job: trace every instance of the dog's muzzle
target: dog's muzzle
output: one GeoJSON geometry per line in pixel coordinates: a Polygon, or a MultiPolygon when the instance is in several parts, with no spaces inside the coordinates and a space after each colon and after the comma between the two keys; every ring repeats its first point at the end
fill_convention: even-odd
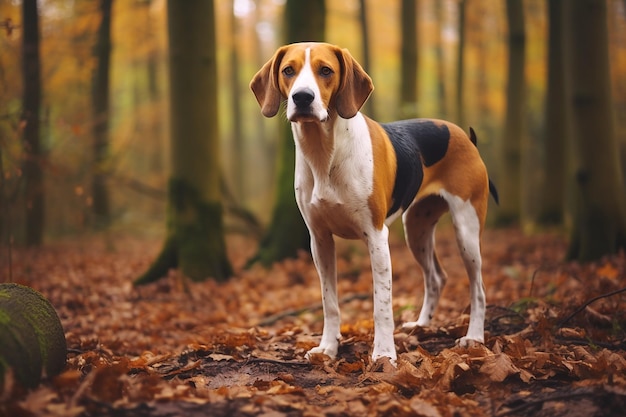
{"type": "Polygon", "coordinates": [[[310,110],[310,104],[314,101],[315,97],[314,92],[308,88],[304,88],[291,95],[297,110],[302,111],[310,110]]]}
{"type": "Polygon", "coordinates": [[[291,95],[291,101],[288,106],[287,115],[290,121],[316,121],[325,122],[328,118],[328,111],[320,105],[320,100],[316,98],[316,94],[310,87],[302,87],[294,91],[291,95]]]}

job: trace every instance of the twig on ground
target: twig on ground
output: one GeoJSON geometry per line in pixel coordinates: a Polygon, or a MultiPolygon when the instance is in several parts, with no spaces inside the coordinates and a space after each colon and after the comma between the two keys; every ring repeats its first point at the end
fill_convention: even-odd
{"type": "Polygon", "coordinates": [[[501,417],[511,415],[516,415],[529,408],[542,405],[547,402],[554,402],[568,400],[580,397],[597,395],[597,390],[585,388],[565,393],[558,392],[538,399],[528,401],[518,406],[503,411],[496,414],[496,417],[501,417]]]}
{"type": "MultiPolygon", "coordinates": [[[[315,311],[319,310],[323,308],[321,303],[317,303],[303,308],[289,310],[279,313],[270,316],[260,321],[257,325],[262,327],[272,325],[284,318],[288,317],[297,316],[303,313],[310,311],[315,311]]],[[[354,294],[346,296],[339,300],[339,304],[344,304],[356,300],[360,300],[367,299],[371,297],[371,295],[367,293],[362,293],[358,294],[354,294]]]]}
{"type": "Polygon", "coordinates": [[[579,307],[572,313],[563,320],[559,322],[558,327],[561,327],[582,311],[588,306],[599,299],[611,297],[612,296],[626,291],[626,287],[604,294],[595,297],[589,300],[579,307]]]}

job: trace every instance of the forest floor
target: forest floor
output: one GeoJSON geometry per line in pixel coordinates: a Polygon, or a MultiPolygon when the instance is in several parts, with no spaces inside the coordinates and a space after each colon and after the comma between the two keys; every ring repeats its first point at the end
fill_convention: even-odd
{"type": "Polygon", "coordinates": [[[160,249],[161,241],[107,236],[79,242],[56,243],[37,250],[12,250],[10,271],[3,261],[1,278],[32,286],[47,296],[57,310],[65,330],[69,351],[66,371],[27,394],[0,393],[0,413],[12,416],[373,416],[626,416],[626,263],[624,253],[585,265],[563,262],[566,245],[562,236],[546,233],[528,237],[515,229],[487,230],[483,237],[483,271],[488,303],[485,344],[468,348],[455,347],[455,340],[464,334],[468,321],[468,282],[449,226],[438,232],[437,248],[449,279],[431,326],[407,333],[400,330],[402,322],[416,319],[423,296],[422,273],[399,237],[391,241],[394,282],[395,339],[399,356],[397,367],[370,363],[373,328],[369,261],[363,244],[340,242],[338,260],[343,336],[337,360],[317,356],[309,363],[303,354],[318,343],[322,327],[319,281],[309,255],[281,262],[266,270],[260,267],[243,270],[244,262],[255,252],[255,243],[241,237],[229,238],[229,253],[237,274],[226,283],[191,283],[174,271],[157,283],[134,289],[131,282],[146,269],[160,249]]]}

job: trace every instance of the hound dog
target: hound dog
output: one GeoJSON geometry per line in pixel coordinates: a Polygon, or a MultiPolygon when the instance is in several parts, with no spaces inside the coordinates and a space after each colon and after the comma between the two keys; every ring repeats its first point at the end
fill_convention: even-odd
{"type": "Polygon", "coordinates": [[[367,245],[371,260],[373,287],[374,342],[371,360],[387,357],[395,364],[394,323],[392,304],[392,275],[387,226],[401,214],[408,246],[423,270],[425,293],[422,309],[416,322],[404,323],[405,328],[428,325],[447,278],[435,251],[434,230],[439,217],[450,210],[460,251],[469,276],[471,313],[467,334],[456,342],[465,346],[472,341],[484,343],[485,295],[481,273],[480,235],[485,222],[489,193],[497,200],[497,191],[488,178],[486,168],[478,152],[473,129],[468,137],[462,129],[449,122],[431,119],[417,119],[381,124],[367,117],[359,111],[373,90],[372,80],[346,49],[324,43],[297,43],[280,47],[249,83],[265,117],[274,117],[278,112],[282,101],[286,100],[286,115],[291,124],[296,150],[295,175],[295,193],[298,206],[310,232],[312,257],[320,277],[324,317],[323,332],[319,346],[309,350],[307,357],[318,352],[336,358],[340,337],[340,312],[338,302],[334,235],[348,239],[363,239],[367,245]]]}

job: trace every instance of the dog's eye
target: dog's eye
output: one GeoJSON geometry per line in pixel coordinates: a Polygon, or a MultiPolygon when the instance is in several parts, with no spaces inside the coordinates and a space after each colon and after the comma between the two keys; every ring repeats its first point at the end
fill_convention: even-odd
{"type": "Polygon", "coordinates": [[[294,75],[295,74],[295,70],[290,66],[286,66],[282,71],[283,75],[287,76],[285,77],[290,77],[294,75]]]}
{"type": "Polygon", "coordinates": [[[326,66],[325,66],[321,68],[319,72],[321,76],[326,77],[327,77],[333,74],[333,70],[330,68],[326,66]]]}

